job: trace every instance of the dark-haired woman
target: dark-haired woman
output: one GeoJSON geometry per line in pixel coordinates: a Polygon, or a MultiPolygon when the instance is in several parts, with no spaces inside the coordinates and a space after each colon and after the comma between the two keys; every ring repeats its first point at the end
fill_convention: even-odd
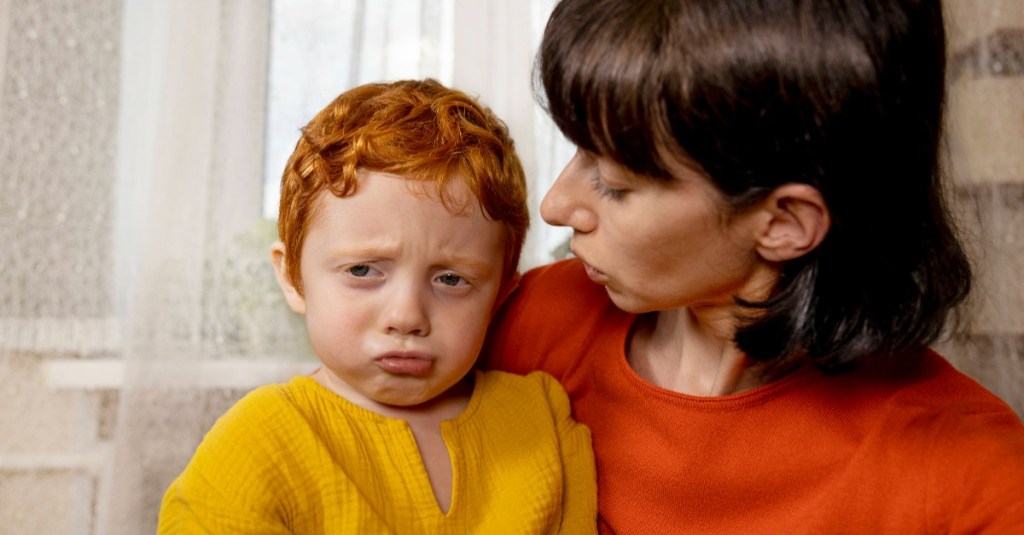
{"type": "Polygon", "coordinates": [[[558,377],[571,395],[575,416],[592,429],[598,472],[600,527],[606,533],[1004,533],[1024,531],[1024,427],[1010,408],[928,348],[970,288],[971,270],[948,214],[938,167],[944,96],[945,40],[939,0],[562,0],[549,20],[537,61],[544,101],[553,119],[579,149],[547,195],[540,210],[546,222],[572,227],[575,258],[531,271],[497,318],[489,343],[489,366],[519,372],[543,369],[558,377]]]}

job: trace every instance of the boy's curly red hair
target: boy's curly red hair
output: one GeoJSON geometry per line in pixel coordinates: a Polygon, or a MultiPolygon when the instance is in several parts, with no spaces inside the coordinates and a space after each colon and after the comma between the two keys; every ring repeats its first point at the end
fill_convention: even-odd
{"type": "Polygon", "coordinates": [[[341,197],[353,194],[358,187],[358,170],[362,169],[388,173],[433,186],[445,206],[454,213],[460,209],[447,192],[447,185],[454,180],[462,180],[473,194],[487,217],[503,225],[506,240],[503,276],[506,281],[515,275],[529,220],[524,172],[505,124],[488,109],[464,93],[444,86],[433,79],[366,84],[344,92],[315,116],[303,131],[283,173],[278,220],[279,236],[284,244],[287,274],[301,295],[300,256],[305,235],[316,210],[315,201],[324,190],[341,197]]]}

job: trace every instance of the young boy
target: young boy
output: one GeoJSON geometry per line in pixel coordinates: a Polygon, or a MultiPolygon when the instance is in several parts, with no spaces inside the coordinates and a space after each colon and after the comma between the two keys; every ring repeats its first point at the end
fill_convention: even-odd
{"type": "Polygon", "coordinates": [[[472,371],[493,311],[514,286],[518,259],[528,222],[523,171],[504,125],[491,112],[462,93],[428,80],[364,85],[342,94],[306,126],[284,173],[279,218],[280,238],[270,251],[277,278],[291,309],[305,316],[311,346],[323,365],[316,373],[251,391],[218,421],[163,499],[159,533],[584,533],[596,531],[596,485],[589,430],[571,420],[568,399],[559,384],[547,375],[472,371]]]}

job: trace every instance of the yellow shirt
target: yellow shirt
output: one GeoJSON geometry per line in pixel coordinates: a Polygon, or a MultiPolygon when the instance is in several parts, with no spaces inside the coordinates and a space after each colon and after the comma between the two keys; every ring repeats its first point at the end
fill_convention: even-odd
{"type": "Polygon", "coordinates": [[[596,482],[589,430],[571,419],[568,399],[562,387],[550,376],[539,372],[524,376],[495,372],[477,372],[474,390],[466,409],[456,418],[442,422],[442,434],[451,458],[453,474],[451,506],[446,514],[438,506],[410,428],[404,420],[386,417],[356,406],[305,376],[293,378],[288,384],[263,386],[248,394],[219,419],[201,443],[189,465],[171,485],[163,499],[158,530],[159,534],[359,534],[478,533],[485,534],[594,533],[596,529],[596,482]]]}

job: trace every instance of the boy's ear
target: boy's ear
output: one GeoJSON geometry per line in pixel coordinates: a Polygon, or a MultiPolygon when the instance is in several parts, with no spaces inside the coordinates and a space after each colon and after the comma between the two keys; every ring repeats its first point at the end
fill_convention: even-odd
{"type": "Polygon", "coordinates": [[[759,230],[756,249],[761,257],[771,262],[783,262],[803,256],[821,244],[830,228],[831,222],[828,208],[820,192],[811,185],[796,183],[788,183],[777,188],[762,202],[760,209],[767,216],[762,220],[766,222],[759,230]]]}
{"type": "Polygon", "coordinates": [[[299,292],[293,283],[287,269],[285,257],[285,247],[283,243],[279,241],[271,245],[271,259],[274,269],[276,279],[283,293],[288,304],[293,311],[299,314],[305,314],[306,307],[304,298],[299,292]]]}

